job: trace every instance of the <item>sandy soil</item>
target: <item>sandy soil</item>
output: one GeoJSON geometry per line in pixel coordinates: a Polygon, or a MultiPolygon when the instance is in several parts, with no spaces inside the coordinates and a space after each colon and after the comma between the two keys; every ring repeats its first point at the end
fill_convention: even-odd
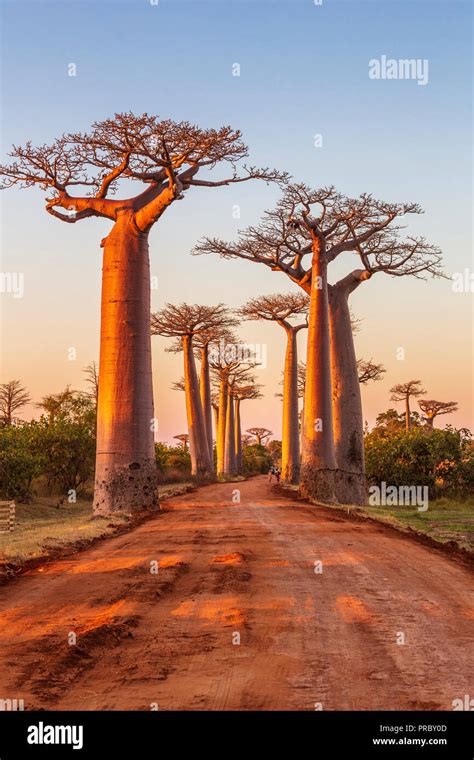
{"type": "Polygon", "coordinates": [[[350,520],[342,514],[275,495],[263,476],[241,483],[212,485],[166,502],[162,513],[129,532],[69,558],[37,568],[0,589],[0,698],[24,698],[26,709],[150,709],[151,704],[162,709],[314,709],[317,702],[325,709],[452,709],[452,700],[472,693],[473,652],[472,641],[474,614],[471,573],[456,561],[377,524],[350,520]]]}

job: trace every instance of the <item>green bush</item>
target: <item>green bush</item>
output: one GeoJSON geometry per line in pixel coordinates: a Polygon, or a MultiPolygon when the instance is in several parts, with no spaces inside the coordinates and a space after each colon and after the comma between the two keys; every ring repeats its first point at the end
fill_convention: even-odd
{"type": "Polygon", "coordinates": [[[32,480],[40,475],[44,466],[44,458],[41,452],[34,443],[37,423],[32,422],[16,426],[4,425],[0,426],[0,496],[5,499],[13,499],[23,502],[29,501],[32,495],[32,480]]]}
{"type": "Polygon", "coordinates": [[[272,457],[268,450],[262,445],[255,444],[243,447],[243,460],[244,474],[251,475],[249,474],[266,473],[272,465],[272,457]]]}
{"type": "Polygon", "coordinates": [[[160,442],[155,444],[155,451],[158,473],[158,480],[162,483],[181,482],[191,477],[191,461],[189,451],[185,450],[180,446],[172,447],[160,442]]]}
{"type": "Polygon", "coordinates": [[[366,471],[369,484],[379,484],[384,481],[389,485],[399,486],[410,485],[428,486],[431,497],[441,493],[455,493],[459,495],[472,493],[474,474],[474,456],[468,431],[455,429],[448,427],[443,430],[425,426],[412,428],[409,432],[376,428],[365,436],[366,471]]]}

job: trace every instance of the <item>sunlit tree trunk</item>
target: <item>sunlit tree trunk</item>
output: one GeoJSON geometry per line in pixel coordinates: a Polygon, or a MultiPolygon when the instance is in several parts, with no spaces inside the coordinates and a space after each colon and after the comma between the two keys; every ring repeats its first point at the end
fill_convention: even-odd
{"type": "Polygon", "coordinates": [[[192,336],[188,335],[182,338],[184,358],[184,371],[186,406],[192,471],[192,475],[202,478],[209,477],[211,473],[211,464],[201,401],[193,350],[192,336]]]}
{"type": "Polygon", "coordinates": [[[217,470],[217,474],[220,475],[224,473],[225,440],[226,434],[226,422],[228,393],[228,385],[227,378],[221,378],[219,386],[219,398],[218,421],[216,440],[217,470]]]}
{"type": "Polygon", "coordinates": [[[240,398],[235,398],[235,408],[234,412],[235,416],[235,441],[236,463],[236,468],[237,474],[243,474],[243,458],[242,443],[241,420],[241,402],[240,398]]]}
{"type": "Polygon", "coordinates": [[[348,302],[349,291],[347,287],[332,286],[329,290],[329,302],[331,349],[331,371],[333,402],[333,422],[335,451],[337,464],[336,485],[336,495],[339,502],[344,503],[365,504],[366,500],[365,467],[362,404],[350,312],[348,302]]]}
{"type": "Polygon", "coordinates": [[[312,270],[306,372],[304,425],[300,491],[303,496],[315,500],[335,502],[335,476],[336,464],[333,433],[331,374],[330,369],[330,348],[327,277],[327,262],[319,238],[313,237],[312,270]]]}
{"type": "Polygon", "coordinates": [[[147,234],[139,231],[135,225],[132,211],[117,212],[116,223],[104,241],[102,281],[100,351],[97,440],[94,500],[94,513],[98,515],[116,511],[132,512],[157,507],[155,454],[154,450],[150,320],[150,273],[147,234]]]}
{"type": "Polygon", "coordinates": [[[235,421],[234,398],[229,388],[227,399],[226,420],[225,443],[224,470],[225,474],[233,476],[237,473],[236,460],[235,435],[235,421]]]}
{"type": "Polygon", "coordinates": [[[297,334],[298,330],[291,326],[285,328],[287,339],[284,373],[283,394],[282,446],[282,480],[291,483],[299,483],[300,468],[299,424],[298,413],[298,381],[297,334]]]}
{"type": "Polygon", "coordinates": [[[201,403],[203,411],[208,448],[211,466],[213,462],[213,440],[212,417],[211,391],[210,382],[210,376],[208,350],[207,344],[201,348],[201,362],[200,381],[199,385],[200,389],[201,403]]]}
{"type": "Polygon", "coordinates": [[[411,428],[411,421],[410,402],[409,397],[407,394],[405,401],[405,412],[406,418],[405,423],[406,431],[409,432],[411,428]]]}

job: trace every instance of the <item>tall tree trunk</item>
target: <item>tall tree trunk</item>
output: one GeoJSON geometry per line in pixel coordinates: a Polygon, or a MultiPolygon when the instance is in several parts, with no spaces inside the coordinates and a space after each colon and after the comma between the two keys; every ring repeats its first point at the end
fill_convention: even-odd
{"type": "Polygon", "coordinates": [[[227,410],[227,398],[228,388],[227,377],[220,378],[219,393],[218,425],[216,439],[217,471],[217,475],[222,475],[224,471],[225,441],[226,418],[227,410]]]}
{"type": "Polygon", "coordinates": [[[236,463],[236,470],[239,475],[243,474],[243,457],[242,444],[241,421],[241,402],[240,398],[235,398],[235,441],[236,463]]]}
{"type": "Polygon", "coordinates": [[[410,405],[409,396],[407,396],[405,400],[406,417],[405,424],[407,433],[411,428],[411,422],[410,405]]]}
{"type": "Polygon", "coordinates": [[[130,512],[157,508],[156,479],[157,472],[154,447],[150,320],[150,273],[147,234],[138,231],[131,211],[120,211],[113,229],[104,241],[102,280],[99,383],[97,419],[97,439],[94,502],[94,514],[99,515],[117,511],[130,512]]]}
{"type": "Polygon", "coordinates": [[[184,371],[186,406],[192,471],[192,475],[202,478],[208,478],[211,474],[211,466],[203,412],[202,408],[192,342],[192,336],[187,335],[182,338],[184,358],[184,371]]]}
{"type": "Polygon", "coordinates": [[[201,364],[200,381],[199,385],[200,389],[201,403],[203,411],[207,441],[211,466],[213,465],[213,440],[212,417],[211,391],[210,382],[210,376],[208,350],[207,344],[201,348],[201,364]]]}
{"type": "Polygon", "coordinates": [[[225,442],[224,471],[226,475],[235,476],[237,471],[236,462],[235,433],[234,399],[229,387],[227,400],[225,442]]]}
{"type": "Polygon", "coordinates": [[[332,395],[330,365],[330,349],[327,278],[327,262],[320,242],[316,237],[313,241],[312,273],[309,317],[306,371],[304,429],[300,489],[302,495],[307,498],[329,502],[335,502],[335,477],[336,463],[334,447],[332,407],[332,395]]]}
{"type": "Polygon", "coordinates": [[[334,440],[337,467],[336,480],[336,494],[338,501],[342,503],[365,504],[367,497],[366,490],[362,403],[348,299],[350,290],[344,286],[331,286],[329,290],[329,303],[331,350],[331,371],[333,402],[333,418],[334,440]]]}
{"type": "Polygon", "coordinates": [[[297,330],[291,326],[285,328],[287,339],[284,373],[283,394],[282,446],[282,480],[291,483],[299,483],[300,467],[299,424],[298,413],[298,383],[297,330]]]}

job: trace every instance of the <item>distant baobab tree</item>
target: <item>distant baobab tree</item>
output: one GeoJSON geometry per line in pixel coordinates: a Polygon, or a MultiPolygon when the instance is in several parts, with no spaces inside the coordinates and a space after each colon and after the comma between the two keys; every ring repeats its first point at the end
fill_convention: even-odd
{"type": "Polygon", "coordinates": [[[458,403],[453,401],[444,402],[433,400],[424,399],[417,402],[425,416],[425,420],[430,427],[434,427],[434,421],[437,416],[441,415],[455,413],[458,409],[458,403]]]}
{"type": "Polygon", "coordinates": [[[209,346],[209,365],[211,369],[211,377],[217,387],[218,401],[216,443],[217,475],[233,475],[237,469],[235,441],[235,409],[231,386],[235,383],[248,383],[248,373],[255,365],[253,355],[247,355],[239,350],[240,345],[236,336],[231,333],[226,340],[209,346]]]}
{"type": "Polygon", "coordinates": [[[183,450],[186,451],[188,450],[188,446],[189,436],[188,434],[180,434],[175,436],[172,438],[179,440],[181,443],[183,450]]]}
{"type": "Polygon", "coordinates": [[[235,368],[228,374],[228,385],[225,430],[224,474],[233,476],[236,475],[243,466],[243,460],[240,441],[240,432],[241,428],[240,413],[240,403],[242,386],[249,388],[254,384],[255,380],[250,368],[244,365],[235,368]]]}
{"type": "Polygon", "coordinates": [[[216,238],[205,238],[196,245],[194,253],[215,253],[225,258],[241,258],[283,273],[310,296],[307,354],[307,377],[304,405],[303,443],[300,490],[303,496],[316,500],[364,503],[366,499],[362,407],[348,296],[379,272],[395,277],[410,275],[420,278],[428,274],[440,276],[441,251],[421,237],[400,237],[400,220],[408,215],[421,213],[420,206],[412,203],[385,203],[363,193],[359,198],[349,198],[337,192],[333,186],[314,190],[303,184],[291,184],[274,210],[266,212],[260,225],[243,231],[235,242],[229,243],[216,238]],[[332,285],[328,282],[328,267],[336,258],[348,253],[355,255],[362,266],[351,271],[332,285]],[[306,256],[311,262],[305,267],[306,256]]]}
{"type": "Polygon", "coordinates": [[[263,427],[253,427],[245,431],[249,434],[255,438],[257,445],[263,445],[263,443],[269,436],[273,434],[271,430],[263,427]]]}
{"type": "Polygon", "coordinates": [[[393,386],[390,390],[391,395],[390,400],[397,402],[404,402],[405,406],[405,425],[406,431],[410,431],[412,422],[411,420],[410,403],[410,398],[418,398],[427,392],[421,387],[421,380],[410,380],[410,381],[393,386]]]}
{"type": "Polygon", "coordinates": [[[297,336],[299,331],[308,327],[307,317],[309,306],[309,298],[306,293],[281,294],[268,295],[250,299],[238,312],[243,319],[273,321],[282,327],[286,334],[286,346],[283,389],[282,448],[282,480],[292,483],[299,483],[300,463],[299,428],[298,411],[298,365],[297,336]],[[307,316],[300,324],[293,324],[293,319],[298,316],[307,316]]]}
{"type": "MultiPolygon", "coordinates": [[[[151,334],[179,338],[184,357],[184,382],[189,439],[192,468],[192,474],[201,478],[210,477],[212,473],[212,460],[199,386],[194,353],[194,339],[201,333],[217,328],[228,319],[228,310],[222,303],[215,306],[191,305],[183,303],[178,305],[166,304],[162,310],[151,315],[151,334]]],[[[170,350],[177,351],[176,344],[170,350]]]]}
{"type": "Polygon", "coordinates": [[[235,450],[237,474],[243,474],[243,453],[242,449],[243,439],[241,425],[241,406],[243,401],[248,400],[253,400],[263,397],[260,388],[263,386],[256,384],[254,378],[250,377],[243,381],[241,380],[233,384],[233,397],[235,401],[235,450]]]}
{"type": "Polygon", "coordinates": [[[103,255],[96,469],[94,512],[100,514],[121,510],[129,512],[157,507],[150,329],[150,273],[147,237],[152,227],[175,201],[183,198],[188,190],[197,187],[217,187],[254,179],[285,181],[286,175],[273,171],[244,166],[239,176],[236,165],[249,154],[240,133],[227,126],[217,129],[202,129],[186,121],[177,122],[144,113],[138,117],[129,111],[92,124],[90,131],[64,134],[49,145],[33,146],[31,142],[11,148],[12,163],[0,167],[2,187],[37,188],[51,193],[46,200],[46,211],[60,221],[71,224],[93,217],[113,222],[112,230],[102,241],[103,255]],[[140,183],[144,186],[137,195],[127,198],[110,198],[122,181],[140,183]],[[230,167],[229,173],[212,180],[209,172],[219,164],[230,167]]]}
{"type": "Polygon", "coordinates": [[[17,412],[26,405],[31,403],[31,397],[28,391],[24,388],[19,380],[13,380],[0,385],[0,422],[5,425],[9,426],[13,424],[14,417],[17,412]]]}
{"type": "Polygon", "coordinates": [[[238,320],[234,317],[233,318],[227,310],[222,312],[220,323],[211,325],[205,330],[195,336],[194,344],[196,349],[196,353],[200,361],[200,369],[199,388],[205,424],[211,464],[213,464],[214,454],[213,439],[212,416],[212,399],[210,375],[209,350],[211,344],[220,341],[226,341],[232,338],[229,328],[238,324],[238,320]]]}

